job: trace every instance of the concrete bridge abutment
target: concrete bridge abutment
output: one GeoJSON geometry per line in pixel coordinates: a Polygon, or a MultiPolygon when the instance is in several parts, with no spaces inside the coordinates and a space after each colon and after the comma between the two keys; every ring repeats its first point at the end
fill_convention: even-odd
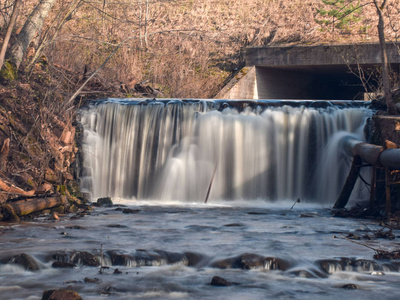
{"type": "MultiPolygon", "coordinates": [[[[305,99],[328,100],[364,100],[367,94],[376,92],[379,86],[378,80],[381,62],[381,49],[379,44],[359,44],[355,45],[334,45],[267,47],[251,47],[246,49],[246,65],[216,97],[222,99],[305,99]]],[[[388,54],[392,72],[399,74],[400,58],[400,45],[388,43],[388,54]]]]}

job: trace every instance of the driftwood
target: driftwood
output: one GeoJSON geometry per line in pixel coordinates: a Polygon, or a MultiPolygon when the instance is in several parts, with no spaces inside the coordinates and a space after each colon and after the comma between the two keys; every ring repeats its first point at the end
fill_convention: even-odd
{"type": "Polygon", "coordinates": [[[1,211],[0,216],[0,220],[7,220],[14,219],[17,217],[23,216],[46,209],[48,209],[63,205],[66,203],[65,197],[58,196],[56,197],[36,198],[32,198],[24,200],[21,200],[1,205],[0,207],[1,211]]]}
{"type": "Polygon", "coordinates": [[[16,194],[18,195],[30,197],[35,195],[35,190],[28,191],[24,191],[24,190],[11,184],[9,184],[4,181],[3,182],[0,178],[0,190],[10,194],[16,194]]]}
{"type": "Polygon", "coordinates": [[[371,194],[370,201],[372,203],[376,193],[376,168],[384,168],[386,173],[386,210],[389,215],[391,209],[390,196],[390,188],[388,184],[388,173],[393,170],[400,170],[400,150],[396,144],[386,140],[383,146],[379,146],[362,142],[351,138],[348,138],[344,144],[344,149],[349,155],[353,156],[353,163],[350,171],[340,195],[335,203],[334,208],[344,208],[348,201],[358,175],[358,169],[360,168],[362,161],[373,166],[373,173],[371,181],[371,194]]]}

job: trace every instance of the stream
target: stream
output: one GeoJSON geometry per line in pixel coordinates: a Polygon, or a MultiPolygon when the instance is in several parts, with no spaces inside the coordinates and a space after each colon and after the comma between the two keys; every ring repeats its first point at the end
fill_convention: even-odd
{"type": "MultiPolygon", "coordinates": [[[[297,203],[292,210],[293,201],[266,202],[262,201],[213,201],[207,204],[195,203],[120,200],[111,207],[96,208],[87,215],[79,218],[68,216],[59,221],[50,221],[47,216],[28,222],[0,225],[0,289],[1,299],[40,299],[44,290],[62,288],[71,288],[76,291],[85,299],[307,299],[399,299],[400,262],[373,260],[374,251],[367,247],[342,238],[351,233],[361,237],[366,235],[373,236],[373,231],[380,228],[376,221],[333,218],[327,208],[319,204],[297,203]],[[20,264],[10,263],[11,258],[22,253],[32,256],[39,270],[25,270],[20,264]],[[224,287],[210,285],[213,276],[220,276],[232,284],[224,287]],[[76,265],[72,268],[56,268],[51,265],[57,261],[70,262],[76,265]],[[110,268],[103,268],[100,275],[100,264],[110,268]],[[98,264],[89,265],[93,258],[98,264]]],[[[361,240],[355,241],[376,248],[392,251],[399,246],[399,242],[383,239],[361,240]]]]}

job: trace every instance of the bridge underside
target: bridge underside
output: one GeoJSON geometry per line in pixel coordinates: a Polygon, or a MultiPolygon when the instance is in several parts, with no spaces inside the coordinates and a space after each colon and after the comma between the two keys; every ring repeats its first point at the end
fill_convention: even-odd
{"type": "MultiPolygon", "coordinates": [[[[281,67],[255,67],[256,82],[255,80],[256,87],[254,95],[254,99],[309,99],[332,100],[366,100],[368,93],[373,93],[377,91],[379,87],[379,82],[378,78],[379,72],[379,67],[372,65],[366,65],[358,67],[357,65],[336,65],[332,66],[303,66],[281,67]]],[[[392,69],[399,71],[399,65],[393,65],[392,69]]]]}
{"type": "MultiPolygon", "coordinates": [[[[249,48],[246,54],[246,65],[250,66],[245,68],[215,97],[222,99],[298,99],[323,100],[368,100],[369,96],[379,91],[380,59],[380,47],[376,44],[352,45],[275,47],[249,48]]],[[[399,75],[400,61],[399,48],[393,46],[389,48],[389,57],[392,61],[391,68],[394,74],[399,75]]]]}

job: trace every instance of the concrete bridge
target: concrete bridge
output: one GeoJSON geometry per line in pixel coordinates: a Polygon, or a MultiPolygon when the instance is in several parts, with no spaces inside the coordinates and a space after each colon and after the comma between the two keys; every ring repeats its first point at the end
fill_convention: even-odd
{"type": "MultiPolygon", "coordinates": [[[[379,74],[381,59],[381,50],[379,44],[343,44],[339,45],[288,46],[252,47],[247,48],[245,57],[246,67],[239,71],[237,75],[227,84],[215,98],[224,99],[310,99],[333,100],[363,100],[367,98],[369,93],[374,92],[379,84],[373,74],[379,74]],[[360,78],[364,79],[364,86],[360,78]]],[[[392,71],[400,75],[400,44],[388,43],[388,55],[392,71]]]]}

